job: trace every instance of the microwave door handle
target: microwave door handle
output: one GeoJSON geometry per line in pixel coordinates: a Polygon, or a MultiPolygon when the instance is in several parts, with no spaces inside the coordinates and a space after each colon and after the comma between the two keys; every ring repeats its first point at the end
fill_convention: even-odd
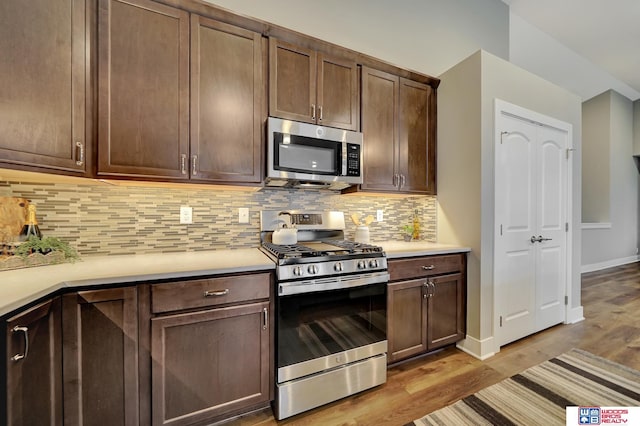
{"type": "Polygon", "coordinates": [[[346,142],[342,142],[342,163],[341,167],[342,171],[341,176],[346,176],[347,174],[347,166],[348,160],[347,155],[348,153],[347,148],[347,144],[346,142]]]}

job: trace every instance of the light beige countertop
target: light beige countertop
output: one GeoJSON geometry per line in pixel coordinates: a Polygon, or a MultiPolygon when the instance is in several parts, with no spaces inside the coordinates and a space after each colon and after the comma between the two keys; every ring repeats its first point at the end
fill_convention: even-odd
{"type": "Polygon", "coordinates": [[[391,259],[396,258],[445,254],[460,253],[470,252],[470,248],[453,245],[421,241],[401,242],[396,241],[386,242],[378,242],[372,241],[372,244],[381,246],[385,251],[387,258],[391,259]]]}
{"type": "Polygon", "coordinates": [[[160,279],[177,279],[215,274],[271,270],[275,269],[275,264],[257,248],[248,249],[134,255],[110,256],[97,256],[87,257],[78,262],[27,268],[0,272],[0,317],[25,305],[64,288],[69,288],[132,282],[141,282],[160,279]]]}
{"type": "MultiPolygon", "coordinates": [[[[0,317],[61,289],[166,279],[177,279],[227,273],[236,273],[275,269],[275,264],[257,248],[247,249],[152,254],[112,256],[97,256],[87,257],[78,262],[28,268],[0,272],[0,317]]],[[[444,244],[423,242],[371,242],[383,247],[389,259],[405,257],[468,252],[468,248],[444,244]]]]}

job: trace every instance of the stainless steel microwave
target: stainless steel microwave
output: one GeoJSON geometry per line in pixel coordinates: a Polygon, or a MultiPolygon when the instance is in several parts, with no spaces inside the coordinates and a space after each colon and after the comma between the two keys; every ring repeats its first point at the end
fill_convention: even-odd
{"type": "Polygon", "coordinates": [[[270,117],[268,121],[267,177],[265,181],[266,186],[313,187],[339,190],[350,186],[363,183],[362,168],[362,133],[270,117]]]}

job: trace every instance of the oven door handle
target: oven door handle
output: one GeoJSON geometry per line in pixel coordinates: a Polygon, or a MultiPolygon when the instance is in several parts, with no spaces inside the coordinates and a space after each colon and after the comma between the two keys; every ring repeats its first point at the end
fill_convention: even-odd
{"type": "Polygon", "coordinates": [[[278,284],[278,295],[282,296],[300,294],[321,291],[336,290],[357,287],[365,286],[373,284],[387,283],[390,277],[388,272],[377,272],[365,274],[350,275],[309,280],[285,282],[278,284]]]}

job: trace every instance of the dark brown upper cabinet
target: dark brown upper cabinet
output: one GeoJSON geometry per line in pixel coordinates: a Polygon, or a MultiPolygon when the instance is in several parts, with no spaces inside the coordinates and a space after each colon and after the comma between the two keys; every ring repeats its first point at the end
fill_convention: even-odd
{"type": "Polygon", "coordinates": [[[369,68],[362,67],[362,129],[364,137],[364,182],[359,189],[369,191],[400,192],[422,194],[436,194],[435,156],[436,138],[436,101],[434,89],[429,85],[410,80],[388,73],[369,68]]]}
{"type": "Polygon", "coordinates": [[[262,181],[263,123],[266,117],[265,88],[265,68],[266,42],[262,38],[261,34],[198,16],[191,15],[191,170],[191,179],[224,182],[237,182],[258,183],[262,181]]]}
{"type": "Polygon", "coordinates": [[[356,62],[332,56],[307,48],[284,42],[275,38],[270,38],[269,47],[270,62],[269,85],[269,112],[271,116],[351,130],[359,130],[359,102],[358,69],[356,62]]]}
{"type": "Polygon", "coordinates": [[[98,17],[98,175],[158,177],[176,179],[189,179],[189,16],[187,12],[148,0],[99,0],[98,17]]]}
{"type": "Polygon", "coordinates": [[[88,17],[87,7],[84,0],[35,0],[26,2],[22,0],[1,0],[0,5],[0,79],[2,86],[0,93],[0,103],[2,110],[0,117],[0,164],[29,169],[33,167],[59,170],[74,175],[81,175],[88,171],[87,159],[91,158],[91,145],[86,130],[87,83],[89,62],[87,51],[88,17]]]}

